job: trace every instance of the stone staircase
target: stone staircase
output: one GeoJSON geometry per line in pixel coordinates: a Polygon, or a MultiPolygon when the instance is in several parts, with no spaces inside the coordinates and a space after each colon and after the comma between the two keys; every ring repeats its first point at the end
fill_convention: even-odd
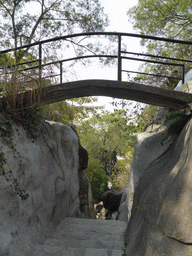
{"type": "Polygon", "coordinates": [[[74,218],[66,218],[59,226],[53,237],[51,239],[47,239],[44,245],[42,245],[43,254],[47,255],[56,256],[120,256],[124,255],[124,233],[127,226],[125,222],[113,220],[82,219],[74,218]]]}

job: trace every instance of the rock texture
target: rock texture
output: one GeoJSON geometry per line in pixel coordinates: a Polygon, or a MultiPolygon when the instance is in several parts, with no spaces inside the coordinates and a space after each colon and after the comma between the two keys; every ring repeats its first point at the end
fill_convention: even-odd
{"type": "Polygon", "coordinates": [[[191,156],[192,152],[192,136],[192,120],[190,120],[185,127],[179,136],[167,151],[147,168],[137,184],[134,194],[131,216],[126,233],[126,239],[127,247],[126,252],[128,256],[160,255],[162,256],[167,255],[171,256],[190,255],[190,251],[192,248],[192,206],[191,196],[192,180],[192,160],[191,156]]]}
{"type": "MultiPolygon", "coordinates": [[[[192,255],[192,203],[191,199],[192,183],[192,135],[192,119],[189,119],[182,130],[178,135],[169,133],[167,128],[163,126],[164,113],[169,110],[161,109],[153,123],[149,124],[145,131],[137,136],[136,144],[127,187],[123,194],[120,206],[118,219],[128,221],[128,224],[125,236],[126,244],[126,252],[128,256],[160,256],[168,256],[192,255]]],[[[186,77],[186,84],[182,85],[179,83],[176,89],[188,92],[192,92],[192,84],[190,80],[192,76],[192,72],[190,70],[186,77]]]]}
{"type": "MultiPolygon", "coordinates": [[[[33,140],[28,137],[23,128],[13,125],[13,137],[0,137],[0,170],[1,174],[0,179],[0,256],[14,256],[33,255],[34,249],[37,245],[44,244],[46,238],[50,236],[59,223],[68,216],[73,217],[80,215],[79,178],[79,169],[83,170],[79,160],[79,142],[77,137],[73,130],[67,126],[62,124],[51,122],[46,122],[41,125],[37,139],[33,140]]],[[[83,165],[86,165],[84,160],[83,165]]]]}
{"type": "Polygon", "coordinates": [[[119,210],[119,215],[118,219],[124,221],[129,221],[131,214],[133,199],[135,188],[139,183],[140,179],[152,163],[162,156],[169,148],[172,144],[174,142],[175,136],[169,135],[167,130],[165,127],[161,127],[161,122],[159,116],[157,120],[152,124],[142,133],[138,135],[135,144],[133,159],[130,170],[128,184],[122,196],[121,202],[119,210]]]}

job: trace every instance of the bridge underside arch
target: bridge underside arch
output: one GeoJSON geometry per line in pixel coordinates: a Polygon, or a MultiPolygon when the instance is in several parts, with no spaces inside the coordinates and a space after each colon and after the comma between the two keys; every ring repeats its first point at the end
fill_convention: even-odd
{"type": "Polygon", "coordinates": [[[129,82],[116,81],[106,80],[82,80],[80,81],[68,82],[61,84],[45,87],[40,91],[40,95],[38,95],[38,90],[22,94],[24,101],[29,105],[34,104],[37,99],[40,100],[40,104],[44,105],[68,99],[89,96],[105,96],[124,99],[132,100],[140,102],[164,107],[183,108],[188,106],[188,104],[192,102],[192,94],[164,89],[135,83],[129,82]],[[31,94],[39,96],[37,97],[31,97],[31,94]],[[33,98],[33,102],[26,100],[33,98]]]}
{"type": "Polygon", "coordinates": [[[126,82],[105,80],[83,80],[81,81],[69,82],[48,87],[44,88],[42,92],[42,104],[48,104],[72,98],[82,97],[89,96],[105,96],[124,99],[132,100],[149,104],[154,105],[165,107],[172,107],[176,108],[187,107],[188,103],[192,102],[192,94],[164,89],[135,83],[130,82],[126,82]]]}

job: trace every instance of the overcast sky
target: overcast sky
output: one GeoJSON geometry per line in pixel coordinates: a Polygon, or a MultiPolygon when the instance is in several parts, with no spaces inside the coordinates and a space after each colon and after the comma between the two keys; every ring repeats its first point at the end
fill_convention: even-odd
{"type": "MultiPolygon", "coordinates": [[[[138,0],[118,0],[120,1],[112,0],[100,0],[102,5],[104,8],[104,12],[108,15],[110,24],[105,30],[111,32],[116,32],[137,33],[133,28],[132,24],[128,21],[128,17],[127,12],[130,8],[137,4],[138,0]]],[[[102,67],[103,66],[95,64],[91,67],[86,66],[82,68],[81,72],[77,72],[78,79],[104,79],[117,80],[117,67],[115,66],[108,68],[106,66],[102,67]]],[[[138,52],[142,51],[140,44],[140,39],[131,37],[125,38],[125,36],[122,40],[127,46],[127,51],[138,52]]],[[[142,63],[135,61],[125,61],[124,59],[122,68],[127,70],[136,71],[138,70],[138,66],[142,63]]],[[[128,77],[124,72],[123,77],[128,77]]]]}
{"type": "MultiPolygon", "coordinates": [[[[128,21],[128,17],[127,12],[130,8],[136,5],[138,1],[136,0],[99,0],[104,8],[104,12],[108,15],[110,24],[108,28],[105,29],[105,31],[120,32],[133,33],[137,33],[133,28],[132,24],[128,21]]],[[[79,79],[104,79],[117,80],[117,68],[115,67],[107,68],[106,66],[102,67],[99,65],[92,67],[84,67],[83,72],[79,72],[79,79]]],[[[137,52],[141,51],[140,43],[140,39],[129,38],[126,42],[128,50],[131,51],[137,52]]],[[[108,110],[112,110],[112,106],[108,103],[112,101],[112,98],[106,97],[98,97],[99,101],[98,105],[100,104],[105,105],[108,110]]],[[[126,64],[126,70],[138,71],[138,66],[142,63],[128,61],[126,64]]],[[[123,75],[126,76],[126,74],[123,75]]]]}
{"type": "Polygon", "coordinates": [[[100,0],[103,7],[104,7],[104,11],[107,15],[108,14],[110,22],[109,30],[111,31],[126,32],[134,32],[132,25],[128,20],[127,11],[132,7],[136,5],[138,1],[136,0],[100,0]]]}

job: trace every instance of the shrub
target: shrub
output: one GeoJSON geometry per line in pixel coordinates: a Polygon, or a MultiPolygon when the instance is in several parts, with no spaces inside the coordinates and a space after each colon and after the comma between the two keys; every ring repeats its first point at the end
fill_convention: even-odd
{"type": "Polygon", "coordinates": [[[179,134],[187,122],[191,117],[191,113],[187,113],[184,111],[179,111],[171,110],[167,113],[166,118],[164,124],[167,128],[169,133],[174,135],[179,134]]]}
{"type": "Polygon", "coordinates": [[[114,167],[114,171],[112,175],[112,188],[116,191],[123,192],[127,185],[128,181],[130,165],[130,161],[129,160],[125,158],[126,159],[118,160],[114,167]]]}
{"type": "Polygon", "coordinates": [[[88,164],[88,168],[84,171],[87,175],[91,185],[93,195],[93,199],[95,203],[97,203],[101,201],[102,195],[104,192],[108,190],[108,178],[106,174],[102,164],[99,160],[95,159],[88,164]]]}

